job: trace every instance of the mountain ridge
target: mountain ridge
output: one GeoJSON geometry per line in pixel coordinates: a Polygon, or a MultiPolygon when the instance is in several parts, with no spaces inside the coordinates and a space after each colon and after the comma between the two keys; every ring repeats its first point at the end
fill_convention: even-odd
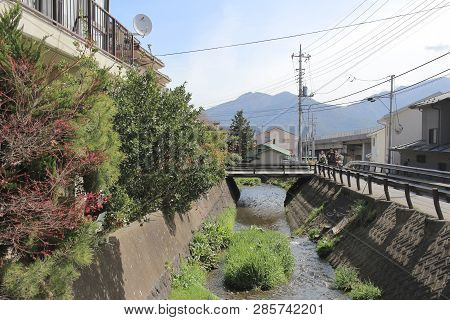
{"type": "MultiPolygon", "coordinates": [[[[204,111],[204,116],[213,121],[220,122],[223,127],[228,127],[237,110],[243,110],[245,115],[249,120],[252,126],[259,131],[265,128],[276,126],[293,133],[297,132],[298,115],[297,106],[297,95],[285,91],[273,95],[257,92],[248,92],[231,101],[226,102],[210,108],[204,111]]],[[[332,134],[337,132],[368,128],[378,126],[377,121],[389,112],[387,107],[389,100],[383,98],[385,105],[376,98],[375,102],[370,102],[366,100],[347,106],[338,108],[332,104],[322,105],[320,106],[329,106],[331,110],[314,112],[317,121],[316,136],[332,134]]],[[[394,101],[394,111],[406,106],[440,91],[444,93],[450,91],[450,78],[439,78],[424,83],[419,86],[399,92],[394,101]]],[[[319,102],[311,98],[304,98],[305,109],[310,104],[315,104],[319,102]]],[[[384,91],[366,98],[390,93],[384,91]]],[[[306,127],[308,114],[304,114],[303,119],[306,127]]],[[[395,89],[399,90],[406,87],[402,86],[395,89]]]]}

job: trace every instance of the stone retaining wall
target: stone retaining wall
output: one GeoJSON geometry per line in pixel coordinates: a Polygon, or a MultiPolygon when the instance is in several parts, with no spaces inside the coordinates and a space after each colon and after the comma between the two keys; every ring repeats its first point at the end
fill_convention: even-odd
{"type": "Polygon", "coordinates": [[[101,247],[90,267],[83,270],[80,279],[75,283],[74,288],[75,299],[112,299],[116,300],[125,299],[166,299],[170,292],[170,273],[167,269],[167,265],[178,266],[180,259],[188,254],[188,246],[192,238],[193,231],[197,230],[207,218],[216,216],[235,203],[232,197],[236,197],[236,189],[230,180],[211,189],[207,195],[194,203],[191,210],[185,214],[177,214],[169,221],[160,211],[150,215],[150,221],[142,224],[134,223],[111,234],[106,244],[101,247]]]}
{"type": "Polygon", "coordinates": [[[370,280],[382,289],[384,299],[448,299],[450,295],[449,279],[450,269],[450,222],[439,221],[422,213],[385,201],[374,199],[320,178],[316,177],[308,181],[299,181],[290,191],[285,203],[288,220],[293,228],[302,225],[311,210],[325,203],[325,211],[316,219],[315,224],[331,229],[327,232],[333,233],[341,238],[328,260],[335,267],[341,264],[348,264],[357,268],[363,280],[370,280]],[[358,199],[366,202],[366,209],[361,216],[350,216],[349,212],[358,199]]]}

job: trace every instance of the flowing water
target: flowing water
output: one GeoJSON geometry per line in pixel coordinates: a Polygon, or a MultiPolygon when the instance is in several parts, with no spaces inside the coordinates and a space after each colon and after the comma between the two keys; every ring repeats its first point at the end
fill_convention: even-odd
{"type": "MultiPolygon", "coordinates": [[[[291,241],[292,252],[295,258],[295,267],[290,283],[269,291],[254,290],[247,292],[234,293],[226,290],[223,285],[223,262],[219,268],[209,273],[207,288],[223,299],[269,299],[274,300],[347,299],[340,291],[333,288],[334,270],[326,261],[320,260],[315,251],[315,244],[305,238],[294,237],[291,241]]],[[[244,187],[241,191],[241,197],[238,203],[236,230],[254,225],[279,231],[290,235],[290,229],[286,219],[283,206],[286,193],[284,189],[269,185],[263,185],[255,187],[244,187]]]]}

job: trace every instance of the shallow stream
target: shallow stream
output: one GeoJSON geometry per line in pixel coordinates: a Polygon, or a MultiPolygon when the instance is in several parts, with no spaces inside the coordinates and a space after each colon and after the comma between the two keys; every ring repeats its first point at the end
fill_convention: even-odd
{"type": "MultiPolygon", "coordinates": [[[[245,292],[234,293],[226,290],[223,285],[223,262],[219,268],[209,273],[207,287],[222,299],[251,299],[292,300],[347,299],[339,290],[333,288],[334,270],[326,261],[319,259],[315,251],[315,244],[305,238],[296,237],[291,239],[292,252],[295,258],[295,267],[290,283],[269,291],[256,290],[245,292]]],[[[238,205],[237,216],[235,228],[237,230],[254,225],[279,231],[290,235],[290,228],[286,220],[284,209],[285,190],[271,185],[263,185],[254,187],[243,187],[238,205]]]]}

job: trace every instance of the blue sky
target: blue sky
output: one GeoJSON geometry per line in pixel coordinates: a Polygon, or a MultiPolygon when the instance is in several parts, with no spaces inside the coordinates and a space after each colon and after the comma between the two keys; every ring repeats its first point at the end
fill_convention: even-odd
{"type": "MultiPolygon", "coordinates": [[[[314,43],[321,35],[317,35],[237,48],[161,58],[167,66],[162,71],[172,78],[171,86],[176,86],[186,82],[188,90],[193,93],[193,101],[196,105],[206,107],[237,98],[241,94],[251,91],[260,91],[272,94],[284,91],[295,92],[294,67],[290,54],[297,50],[300,43],[312,55],[310,63],[306,65],[306,82],[312,91],[317,91],[316,99],[322,101],[335,98],[368,86],[369,82],[357,80],[349,81],[350,76],[365,80],[377,79],[392,74],[397,74],[449,50],[450,43],[446,30],[450,29],[449,8],[398,20],[378,23],[329,33],[318,42],[314,43]],[[358,51],[363,62],[352,68],[353,62],[359,62],[358,57],[351,56],[358,51]],[[363,59],[373,51],[378,51],[368,59],[363,59]]],[[[156,0],[152,1],[132,0],[125,1],[111,0],[111,13],[122,23],[131,29],[133,16],[138,13],[148,14],[153,22],[153,32],[141,42],[150,44],[155,55],[167,53],[294,34],[332,27],[358,6],[362,4],[354,13],[341,23],[346,24],[387,17],[392,15],[435,7],[445,2],[440,0],[320,0],[310,1],[278,0],[242,1],[232,0],[206,1],[156,0]]],[[[397,80],[397,85],[407,85],[434,74],[449,66],[449,58],[397,80]]],[[[388,87],[380,87],[367,93],[375,93],[388,87]]]]}

